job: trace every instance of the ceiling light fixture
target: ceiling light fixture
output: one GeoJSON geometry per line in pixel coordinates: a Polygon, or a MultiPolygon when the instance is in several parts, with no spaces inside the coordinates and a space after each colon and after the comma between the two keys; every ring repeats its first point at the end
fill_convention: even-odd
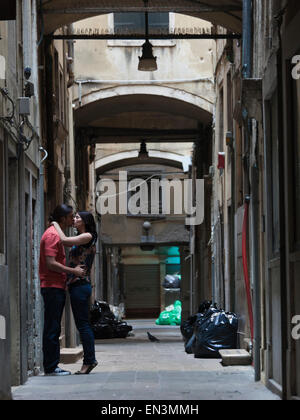
{"type": "Polygon", "coordinates": [[[148,152],[147,150],[146,143],[144,140],[141,142],[139,155],[138,157],[139,159],[143,159],[144,160],[149,158],[148,152]]]}
{"type": "MultiPolygon", "coordinates": [[[[139,57],[139,61],[138,70],[141,71],[155,71],[158,69],[157,66],[157,57],[153,57],[153,47],[149,40],[149,25],[148,12],[145,12],[145,29],[146,31],[145,36],[145,40],[146,40],[142,47],[143,51],[141,57],[139,57]]],[[[148,2],[145,2],[145,7],[147,7],[148,2]]]]}

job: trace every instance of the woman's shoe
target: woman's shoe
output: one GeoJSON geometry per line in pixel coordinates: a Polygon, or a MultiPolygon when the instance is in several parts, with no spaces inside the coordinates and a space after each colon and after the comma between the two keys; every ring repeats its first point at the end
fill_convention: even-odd
{"type": "Polygon", "coordinates": [[[90,373],[98,364],[98,362],[96,362],[90,365],[88,365],[88,367],[85,372],[79,371],[74,374],[79,375],[85,375],[90,373]]]}

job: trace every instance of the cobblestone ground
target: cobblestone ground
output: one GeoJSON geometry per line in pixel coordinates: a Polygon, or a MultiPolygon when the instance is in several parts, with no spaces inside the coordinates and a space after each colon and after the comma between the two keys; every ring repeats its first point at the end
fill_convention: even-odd
{"type": "MultiPolygon", "coordinates": [[[[46,377],[42,375],[30,378],[25,385],[13,388],[13,400],[148,400],[198,400],[280,400],[277,396],[272,393],[261,383],[254,383],[254,372],[252,366],[228,367],[223,367],[218,359],[209,360],[203,359],[197,359],[185,353],[179,327],[163,327],[155,326],[154,320],[144,321],[135,320],[127,322],[134,327],[133,335],[124,339],[98,340],[96,346],[98,366],[90,375],[82,376],[73,375],[65,377],[46,377]],[[160,343],[153,343],[148,340],[147,330],[160,339],[160,343]]],[[[71,365],[59,365],[73,373],[80,369],[81,361],[71,365]]]]}

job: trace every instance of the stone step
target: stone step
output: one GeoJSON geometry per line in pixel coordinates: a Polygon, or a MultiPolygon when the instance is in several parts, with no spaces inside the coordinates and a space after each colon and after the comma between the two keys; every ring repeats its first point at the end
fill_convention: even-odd
{"type": "Polygon", "coordinates": [[[60,351],[60,362],[64,364],[73,364],[75,363],[83,357],[83,351],[82,347],[78,347],[74,348],[62,348],[60,351]]]}
{"type": "Polygon", "coordinates": [[[219,352],[222,358],[222,362],[224,366],[241,365],[249,365],[252,363],[252,359],[250,353],[245,350],[241,349],[233,349],[231,350],[220,350],[219,352]]]}

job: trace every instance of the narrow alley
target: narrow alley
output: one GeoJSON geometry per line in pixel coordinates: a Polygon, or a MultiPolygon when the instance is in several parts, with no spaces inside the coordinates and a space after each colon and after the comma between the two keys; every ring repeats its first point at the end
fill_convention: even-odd
{"type": "Polygon", "coordinates": [[[300,400],[300,18],[300,0],[100,0],[1,0],[0,15],[0,400],[78,399],[87,400],[300,400]],[[147,332],[159,337],[160,342],[149,342],[147,332]],[[133,331],[125,329],[132,323],[133,331]]]}
{"type": "MultiPolygon", "coordinates": [[[[179,401],[190,400],[195,401],[218,400],[280,400],[280,398],[268,390],[262,384],[253,382],[253,370],[251,366],[222,367],[220,359],[197,359],[185,353],[182,339],[179,327],[167,326],[156,326],[154,320],[132,320],[133,332],[134,336],[130,336],[125,339],[107,340],[98,340],[96,345],[97,359],[100,363],[92,374],[84,378],[74,375],[63,378],[38,376],[32,378],[23,386],[13,388],[13,400],[110,400],[126,400],[130,401],[141,400],[148,402],[158,400],[168,401],[175,400],[179,401]],[[160,343],[151,343],[147,337],[147,331],[159,339],[160,343]]],[[[81,367],[79,362],[75,364],[61,365],[73,373],[81,367]]]]}

